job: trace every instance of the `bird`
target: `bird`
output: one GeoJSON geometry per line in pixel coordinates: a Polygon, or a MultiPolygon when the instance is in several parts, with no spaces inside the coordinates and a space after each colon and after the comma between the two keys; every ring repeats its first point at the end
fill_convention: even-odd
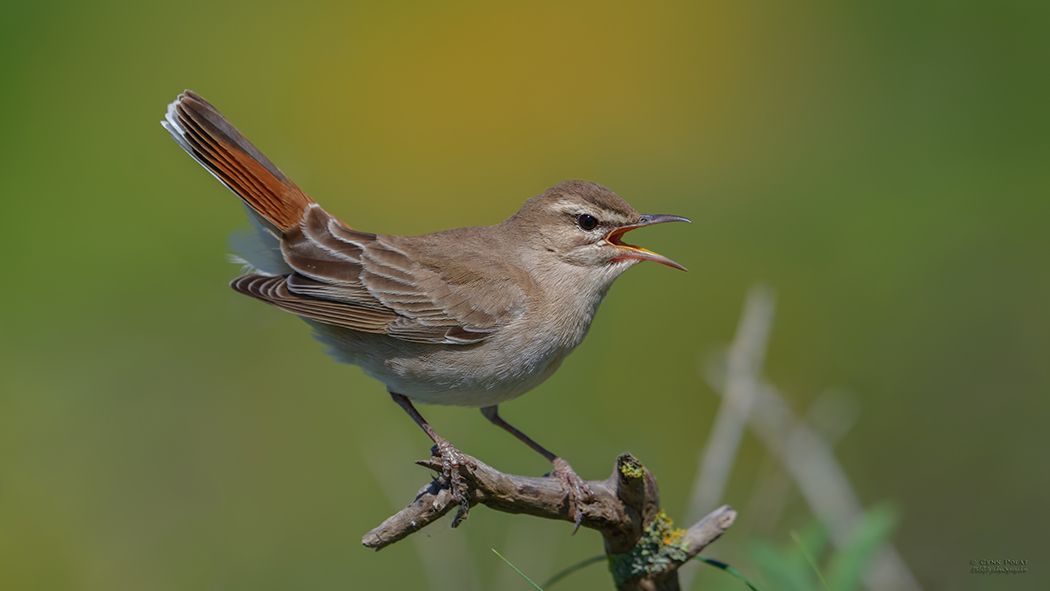
{"type": "Polygon", "coordinates": [[[472,460],[439,435],[415,408],[413,402],[479,408],[485,418],[515,436],[553,464],[549,475],[559,479],[577,530],[583,517],[582,506],[593,499],[593,493],[566,460],[548,450],[500,417],[498,406],[531,390],[550,377],[586,335],[599,306],[615,279],[635,264],[649,260],[685,271],[683,266],[666,257],[623,241],[625,232],[650,225],[691,221],[678,215],[642,215],[612,191],[596,183],[578,180],[564,181],[531,198],[515,213],[500,224],[459,228],[412,236],[376,234],[356,230],[332,216],[291,181],[211,104],[188,89],[168,105],[162,124],[177,144],[244,202],[252,233],[230,241],[246,272],[229,283],[236,291],[303,318],[334,360],[357,366],[384,385],[391,396],[429,437],[454,501],[469,509],[461,466],[474,467],[472,460]]]}

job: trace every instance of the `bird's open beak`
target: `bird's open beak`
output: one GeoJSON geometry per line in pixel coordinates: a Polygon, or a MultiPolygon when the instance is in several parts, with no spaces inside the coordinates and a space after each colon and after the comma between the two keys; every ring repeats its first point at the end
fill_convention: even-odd
{"type": "Polygon", "coordinates": [[[619,248],[622,253],[615,260],[630,259],[647,260],[652,261],[685,271],[688,271],[685,267],[666,257],[643,248],[622,242],[622,237],[626,232],[641,227],[670,222],[683,222],[692,223],[689,219],[679,216],[659,214],[655,215],[643,215],[638,223],[615,229],[605,238],[607,242],[619,248]]]}

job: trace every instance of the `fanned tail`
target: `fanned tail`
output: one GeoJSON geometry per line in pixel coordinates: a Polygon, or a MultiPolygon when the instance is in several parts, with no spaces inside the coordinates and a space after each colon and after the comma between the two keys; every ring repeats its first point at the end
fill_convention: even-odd
{"type": "Polygon", "coordinates": [[[260,152],[210,104],[194,92],[186,89],[168,108],[163,125],[181,147],[247,204],[250,209],[283,233],[299,224],[307,207],[313,201],[260,152]]]}

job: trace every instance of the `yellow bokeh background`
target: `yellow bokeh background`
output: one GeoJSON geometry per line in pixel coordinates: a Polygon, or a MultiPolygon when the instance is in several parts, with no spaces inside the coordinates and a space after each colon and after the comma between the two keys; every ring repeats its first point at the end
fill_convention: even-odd
{"type": "MultiPolygon", "coordinates": [[[[356,229],[401,235],[500,222],[529,197],[562,180],[580,178],[606,184],[642,212],[686,215],[695,223],[644,230],[631,239],[690,267],[686,274],[648,263],[631,270],[613,288],[583,346],[547,384],[500,409],[506,418],[572,462],[584,478],[605,478],[617,453],[632,451],[657,475],[668,514],[679,519],[719,400],[700,374],[704,358],[730,341],[747,288],[765,280],[779,295],[766,371],[799,414],[828,388],[848,387],[861,403],[858,421],[835,449],[865,505],[890,500],[903,512],[896,546],[927,589],[992,589],[1003,581],[968,574],[969,559],[1046,556],[1050,314],[1048,12],[1043,4],[768,2],[153,3],[107,1],[11,4],[0,10],[0,158],[4,268],[0,314],[0,589],[528,589],[489,549],[494,547],[537,581],[602,549],[597,533],[478,509],[458,531],[439,524],[378,554],[362,549],[359,537],[409,500],[429,474],[410,462],[428,453],[429,442],[374,381],[325,357],[303,323],[227,288],[238,269],[224,261],[229,230],[245,225],[238,201],[176,146],[159,125],[165,106],[185,87],[204,95],[311,196],[356,229]]],[[[710,550],[754,577],[742,547],[758,531],[781,543],[809,517],[797,497],[780,524],[748,523],[747,502],[766,451],[747,435],[724,499],[742,511],[739,524],[710,550]]],[[[423,414],[457,446],[508,472],[540,475],[548,469],[542,459],[468,409],[426,407],[423,414]]],[[[600,566],[572,575],[574,588],[611,588],[610,576],[600,566]]],[[[1045,568],[1036,565],[1010,588],[1042,588],[1050,583],[1045,568]]],[[[722,573],[702,573],[705,589],[741,588],[722,573]]]]}

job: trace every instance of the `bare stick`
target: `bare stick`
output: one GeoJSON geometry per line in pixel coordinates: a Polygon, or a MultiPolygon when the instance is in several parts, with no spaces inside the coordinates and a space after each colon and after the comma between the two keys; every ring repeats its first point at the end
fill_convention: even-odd
{"type": "MultiPolygon", "coordinates": [[[[840,547],[848,541],[863,514],[863,508],[844,471],[838,463],[830,446],[809,428],[795,419],[793,414],[776,389],[770,384],[761,382],[755,390],[755,402],[751,418],[751,427],[772,454],[777,456],[792,477],[810,508],[827,528],[833,544],[840,547]]],[[[875,557],[864,575],[865,586],[873,591],[886,591],[893,590],[916,591],[922,589],[903,559],[892,545],[888,544],[875,557]]]]}
{"type": "MultiPolygon", "coordinates": [[[[435,591],[451,588],[463,591],[474,591],[482,589],[476,566],[473,562],[465,536],[443,535],[440,540],[416,536],[412,540],[416,548],[422,570],[429,589],[435,591]]],[[[405,491],[412,487],[411,476],[400,469],[398,465],[413,461],[413,446],[407,443],[407,439],[395,438],[383,446],[381,453],[375,450],[362,454],[362,460],[368,468],[393,507],[401,505],[405,491]]]]}
{"type": "MultiPolygon", "coordinates": [[[[832,541],[838,548],[846,543],[863,515],[863,509],[844,471],[835,459],[830,443],[795,417],[774,387],[760,378],[766,341],[773,315],[773,295],[767,290],[755,288],[750,293],[732,346],[724,368],[709,368],[708,375],[716,392],[723,392],[723,401],[699,469],[691,498],[689,516],[694,515],[720,500],[734,460],[744,423],[748,422],[770,452],[785,468],[813,512],[828,529],[832,541]]],[[[920,591],[920,586],[895,548],[888,543],[874,559],[864,575],[865,586],[873,591],[903,590],[920,591]]],[[[682,578],[687,586],[695,571],[686,571],[682,578]]],[[[839,408],[830,413],[841,416],[851,410],[839,408]]],[[[839,432],[828,434],[832,440],[840,436],[839,432]]],[[[817,414],[831,412],[816,407],[817,414]]]]}
{"type": "Polygon", "coordinates": [[[720,502],[727,482],[753,401],[753,391],[764,361],[765,351],[774,312],[774,294],[769,287],[757,286],[749,292],[728,359],[728,372],[722,401],[698,468],[690,499],[687,521],[697,519],[710,507],[720,502]]]}
{"type": "MultiPolygon", "coordinates": [[[[629,453],[618,457],[612,474],[605,480],[587,482],[595,496],[582,507],[582,526],[599,531],[603,536],[606,553],[612,557],[629,556],[655,521],[663,519],[655,478],[629,453]]],[[[549,477],[538,478],[505,474],[474,458],[469,458],[475,466],[464,465],[459,468],[466,486],[466,500],[471,506],[482,504],[499,511],[574,522],[560,479],[549,477]]],[[[429,458],[418,463],[434,471],[440,476],[419,490],[413,502],[363,537],[362,544],[378,551],[427,526],[458,507],[448,489],[439,458],[429,458]]],[[[736,512],[724,505],[697,522],[692,528],[679,532],[682,543],[671,559],[651,568],[643,568],[617,582],[620,589],[669,591],[678,588],[677,569],[725,532],[735,520],[736,512]]]]}
{"type": "MultiPolygon", "coordinates": [[[[791,475],[785,470],[776,456],[769,454],[764,458],[747,506],[748,522],[756,531],[766,535],[771,534],[783,510],[794,497],[791,475]]],[[[851,391],[835,388],[824,391],[816,398],[807,410],[803,422],[831,448],[847,433],[859,416],[860,406],[855,394],[851,391]]]]}

